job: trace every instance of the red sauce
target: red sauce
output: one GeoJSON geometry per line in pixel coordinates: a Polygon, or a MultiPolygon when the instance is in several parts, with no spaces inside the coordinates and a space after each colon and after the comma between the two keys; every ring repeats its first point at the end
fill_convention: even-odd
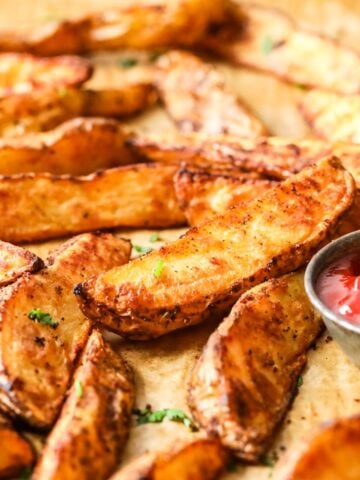
{"type": "Polygon", "coordinates": [[[360,326],[360,250],[345,256],[333,263],[322,272],[317,280],[316,289],[317,293],[322,301],[326,306],[352,323],[360,326]]]}

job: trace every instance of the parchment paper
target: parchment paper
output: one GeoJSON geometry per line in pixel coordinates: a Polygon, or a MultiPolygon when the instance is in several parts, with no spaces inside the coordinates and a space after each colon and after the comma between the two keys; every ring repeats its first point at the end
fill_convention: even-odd
{"type": "MultiPolygon", "coordinates": [[[[295,458],[306,444],[306,440],[318,427],[321,422],[360,412],[360,371],[347,360],[335,343],[325,334],[314,350],[310,352],[307,366],[303,374],[304,382],[274,442],[274,447],[270,455],[279,457],[273,468],[264,466],[239,467],[236,472],[224,475],[223,479],[250,480],[274,479],[284,480],[295,458]]],[[[126,358],[134,370],[137,390],[137,405],[142,408],[149,403],[154,409],[165,408],[182,408],[187,411],[186,398],[186,386],[189,373],[204,344],[215,325],[210,323],[178,332],[150,342],[125,342],[113,335],[109,335],[111,342],[126,358]]],[[[301,138],[310,134],[297,110],[296,103],[303,93],[300,88],[290,86],[268,76],[221,64],[220,68],[224,71],[227,81],[254,110],[274,134],[301,138]]],[[[353,0],[257,0],[261,4],[277,6],[290,13],[305,26],[341,39],[347,45],[360,49],[360,2],[353,0]]],[[[41,24],[50,19],[74,16],[93,10],[103,11],[107,6],[115,6],[124,0],[16,0],[0,0],[0,27],[22,30],[41,24]]],[[[161,424],[151,424],[132,428],[130,438],[123,456],[123,464],[145,451],[164,448],[181,438],[192,438],[193,434],[180,424],[165,422],[161,424]]],[[[125,71],[115,64],[122,53],[93,56],[98,68],[90,82],[91,86],[114,85],[129,79],[146,77],[146,68],[136,67],[125,71]]],[[[174,128],[160,107],[128,123],[134,127],[144,130],[170,130],[174,128]]],[[[124,232],[120,235],[131,238],[137,245],[149,245],[150,231],[124,232]]],[[[40,245],[31,245],[30,249],[42,256],[61,241],[53,241],[40,245]]],[[[162,240],[169,241],[177,237],[184,230],[160,231],[162,240]]]]}

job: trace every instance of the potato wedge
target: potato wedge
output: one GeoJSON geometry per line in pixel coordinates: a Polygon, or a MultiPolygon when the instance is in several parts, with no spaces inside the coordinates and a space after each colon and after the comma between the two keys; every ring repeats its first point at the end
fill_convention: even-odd
{"type": "Polygon", "coordinates": [[[360,143],[360,95],[344,96],[318,90],[312,90],[305,95],[302,100],[300,105],[300,109],[304,117],[316,134],[321,137],[327,140],[360,143]]]}
{"type": "Polygon", "coordinates": [[[99,331],[94,330],[89,338],[82,355],[66,400],[61,411],[60,416],[48,438],[40,460],[36,466],[32,479],[37,480],[107,480],[116,468],[120,454],[128,436],[131,416],[134,400],[134,387],[129,369],[121,357],[106,344],[99,331]]]}
{"type": "Polygon", "coordinates": [[[20,247],[11,244],[6,242],[0,241],[0,288],[16,281],[21,276],[27,273],[33,273],[39,270],[43,267],[43,261],[33,253],[20,247]]]}
{"type": "Polygon", "coordinates": [[[92,71],[92,65],[85,59],[74,56],[63,56],[51,58],[39,58],[28,54],[10,53],[4,53],[0,55],[0,97],[28,92],[46,87],[52,87],[75,86],[80,85],[90,78],[92,71]]]}
{"type": "Polygon", "coordinates": [[[175,190],[180,207],[183,211],[189,225],[194,226],[203,223],[218,214],[223,214],[228,208],[253,199],[274,186],[277,182],[271,181],[249,173],[240,173],[231,175],[222,173],[214,173],[199,169],[193,168],[185,167],[178,171],[174,178],[175,190]]]}
{"type": "Polygon", "coordinates": [[[29,134],[20,138],[0,139],[0,174],[7,175],[35,172],[33,173],[46,172],[58,175],[64,174],[77,175],[86,175],[98,170],[133,163],[133,156],[124,143],[127,135],[117,122],[111,119],[95,118],[74,118],[47,132],[29,134]]]}
{"type": "Polygon", "coordinates": [[[131,135],[125,142],[139,159],[164,163],[179,164],[184,161],[189,165],[205,168],[211,167],[220,170],[234,170],[255,172],[270,179],[282,180],[299,171],[325,156],[334,155],[341,159],[343,165],[352,173],[360,188],[360,145],[339,142],[332,144],[318,140],[292,140],[280,137],[271,137],[256,139],[240,139],[234,136],[222,135],[205,135],[197,133],[172,135],[167,133],[161,134],[131,135]]]}
{"type": "Polygon", "coordinates": [[[5,290],[0,309],[1,332],[0,337],[0,404],[2,409],[36,427],[47,428],[52,425],[59,412],[71,376],[75,367],[75,359],[86,343],[91,327],[91,322],[83,316],[78,307],[73,292],[74,285],[87,277],[128,261],[131,247],[129,242],[115,237],[109,234],[84,234],[70,240],[48,257],[45,268],[38,273],[25,275],[5,290]]]}
{"type": "Polygon", "coordinates": [[[226,133],[242,137],[256,137],[266,134],[266,128],[230,89],[226,85],[220,73],[214,67],[192,54],[182,51],[173,51],[161,56],[157,63],[156,86],[167,111],[179,129],[185,132],[197,131],[212,134],[226,133]]]}
{"type": "Polygon", "coordinates": [[[289,480],[312,480],[315,478],[318,480],[356,480],[360,478],[360,416],[356,416],[348,418],[339,419],[322,429],[311,441],[306,451],[299,459],[292,473],[289,477],[289,480]]]}
{"type": "Polygon", "coordinates": [[[109,10],[88,15],[78,19],[50,23],[26,36],[19,35],[13,32],[1,32],[0,37],[0,51],[24,51],[42,55],[56,55],[64,53],[82,53],[106,49],[117,49],[125,47],[136,48],[146,48],[176,45],[192,45],[202,37],[211,21],[220,21],[223,17],[226,3],[221,0],[214,0],[206,4],[201,0],[175,0],[171,2],[159,1],[126,5],[119,3],[116,9],[109,10]]]}
{"type": "Polygon", "coordinates": [[[126,337],[137,339],[147,339],[198,323],[209,317],[226,313],[244,291],[272,277],[281,275],[300,267],[309,259],[336,224],[340,216],[352,205],[354,198],[354,182],[350,174],[343,169],[337,160],[327,158],[308,168],[271,189],[248,204],[246,210],[240,205],[229,210],[223,215],[190,230],[180,239],[133,261],[129,265],[112,269],[79,285],[76,290],[82,310],[86,315],[105,327],[126,337]]]}
{"type": "Polygon", "coordinates": [[[16,175],[7,177],[0,175],[0,238],[16,242],[26,242],[64,236],[71,234],[99,229],[121,227],[138,227],[150,228],[180,226],[186,223],[185,217],[178,206],[173,183],[173,177],[177,168],[171,165],[139,164],[97,172],[84,177],[54,176],[45,173],[16,175]]]}
{"type": "Polygon", "coordinates": [[[152,85],[145,83],[128,83],[116,89],[102,90],[77,89],[71,87],[51,88],[7,97],[0,99],[0,135],[5,136],[18,136],[28,132],[38,132],[51,129],[72,118],[81,116],[118,117],[126,117],[139,112],[155,102],[156,97],[152,85]]]}
{"type": "Polygon", "coordinates": [[[0,413],[0,443],[1,447],[0,452],[0,479],[17,476],[25,467],[31,467],[35,459],[34,453],[32,448],[28,441],[15,430],[8,419],[0,413]]]}
{"type": "Polygon", "coordinates": [[[230,314],[210,337],[193,371],[189,386],[189,405],[196,421],[212,436],[216,437],[240,459],[253,462],[258,461],[267,449],[277,428],[297,390],[297,379],[306,361],[306,352],[323,329],[323,325],[320,315],[316,313],[308,299],[304,287],[303,271],[268,281],[250,290],[241,297],[233,308],[230,314]]]}
{"type": "Polygon", "coordinates": [[[228,455],[217,440],[204,438],[199,438],[192,441],[178,444],[166,452],[148,453],[143,455],[120,470],[111,477],[110,480],[168,480],[172,479],[181,480],[216,480],[224,469],[227,461],[228,455]]]}
{"type": "Polygon", "coordinates": [[[279,10],[249,3],[241,3],[238,5],[232,4],[232,15],[233,23],[230,27],[226,25],[213,34],[208,36],[204,43],[209,48],[231,62],[264,71],[291,83],[308,87],[315,87],[345,94],[352,94],[360,92],[360,56],[356,51],[342,45],[332,38],[311,32],[301,28],[289,17],[279,10]]]}

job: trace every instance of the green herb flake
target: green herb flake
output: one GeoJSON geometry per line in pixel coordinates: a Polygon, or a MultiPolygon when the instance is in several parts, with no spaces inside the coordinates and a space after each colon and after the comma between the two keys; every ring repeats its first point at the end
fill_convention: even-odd
{"type": "Polygon", "coordinates": [[[238,465],[235,458],[231,458],[229,462],[227,464],[226,468],[227,472],[232,473],[237,471],[238,465]]]}
{"type": "Polygon", "coordinates": [[[78,380],[76,380],[74,385],[75,387],[76,396],[80,398],[82,397],[83,393],[83,388],[82,383],[78,380]]]}
{"type": "Polygon", "coordinates": [[[51,328],[56,329],[58,325],[58,322],[54,321],[50,314],[42,311],[38,308],[34,308],[28,313],[28,317],[29,319],[44,325],[49,325],[51,328]]]}
{"type": "Polygon", "coordinates": [[[299,387],[303,385],[303,377],[300,375],[297,380],[297,387],[299,387]]]}
{"type": "Polygon", "coordinates": [[[157,278],[159,278],[164,268],[164,262],[163,260],[159,260],[156,265],[153,271],[154,276],[157,278]]]}
{"type": "Polygon", "coordinates": [[[264,465],[269,467],[272,468],[274,467],[274,461],[270,456],[266,455],[264,455],[261,459],[261,463],[264,465]]]}
{"type": "Polygon", "coordinates": [[[153,249],[150,247],[146,246],[134,245],[133,247],[136,252],[144,254],[147,253],[151,252],[153,249]]]}
{"type": "Polygon", "coordinates": [[[152,233],[149,239],[150,244],[151,243],[153,243],[161,241],[161,239],[158,233],[152,233]]]}
{"type": "Polygon", "coordinates": [[[148,59],[149,63],[154,63],[162,54],[162,53],[158,51],[154,51],[150,53],[148,59]]]}
{"type": "Polygon", "coordinates": [[[141,425],[149,423],[161,423],[165,419],[175,422],[182,423],[187,427],[193,432],[199,431],[197,427],[191,418],[184,412],[180,409],[170,409],[166,408],[161,410],[153,411],[149,406],[144,410],[135,410],[134,413],[137,417],[137,424],[141,425]]]}
{"type": "Polygon", "coordinates": [[[25,467],[21,472],[19,478],[19,480],[29,480],[31,479],[32,471],[30,467],[25,467]]]}
{"type": "Polygon", "coordinates": [[[267,55],[270,54],[273,49],[274,46],[273,41],[270,36],[266,36],[262,38],[260,48],[261,46],[261,51],[263,55],[267,55]]]}
{"type": "Polygon", "coordinates": [[[131,68],[136,65],[138,64],[138,60],[136,58],[130,57],[124,57],[119,59],[118,64],[120,67],[126,69],[131,68]]]}

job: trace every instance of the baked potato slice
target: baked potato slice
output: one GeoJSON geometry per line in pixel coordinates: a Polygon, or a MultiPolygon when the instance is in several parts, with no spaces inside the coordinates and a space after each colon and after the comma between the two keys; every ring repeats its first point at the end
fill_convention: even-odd
{"type": "Polygon", "coordinates": [[[36,466],[32,479],[37,480],[107,480],[116,468],[120,454],[128,436],[131,416],[134,400],[134,387],[129,369],[119,354],[115,353],[104,340],[99,331],[94,330],[90,336],[81,357],[79,366],[75,372],[69,392],[58,419],[48,438],[40,459],[36,466]]]}
{"type": "Polygon", "coordinates": [[[304,287],[303,271],[268,281],[250,290],[241,297],[233,308],[230,314],[210,337],[193,371],[189,385],[189,405],[196,421],[212,436],[216,437],[240,459],[253,462],[258,461],[268,448],[275,432],[297,390],[297,380],[306,360],[306,353],[324,327],[320,315],[316,313],[308,299],[304,287]]]}
{"type": "Polygon", "coordinates": [[[289,477],[289,480],[312,480],[315,478],[318,480],[357,480],[360,476],[360,416],[339,419],[324,427],[314,437],[310,442],[307,449],[299,459],[292,473],[289,477]]]}
{"type": "Polygon", "coordinates": [[[242,205],[234,207],[223,214],[197,227],[190,229],[183,237],[155,251],[134,260],[126,266],[115,268],[81,283],[76,289],[81,307],[85,314],[103,326],[125,337],[137,339],[148,339],[198,323],[211,316],[225,314],[244,291],[272,277],[282,275],[300,267],[309,259],[329,234],[343,213],[352,205],[354,198],[354,184],[352,176],[344,170],[337,160],[327,158],[293,176],[248,203],[245,210],[242,205]]]}
{"type": "Polygon", "coordinates": [[[226,3],[221,0],[215,0],[206,4],[201,0],[177,0],[170,2],[160,0],[153,2],[128,4],[123,5],[119,3],[114,9],[92,14],[76,19],[50,23],[27,36],[19,35],[13,32],[1,32],[0,37],[0,51],[24,51],[42,55],[56,55],[64,53],[83,53],[92,51],[117,49],[125,47],[142,49],[175,45],[191,45],[202,38],[210,22],[222,20],[226,3]]]}
{"type": "Polygon", "coordinates": [[[27,273],[33,273],[39,270],[43,267],[43,261],[33,253],[27,250],[3,241],[0,241],[0,288],[16,281],[18,278],[27,273]]]}
{"type": "Polygon", "coordinates": [[[301,28],[289,17],[279,10],[245,2],[238,5],[232,4],[232,26],[225,25],[208,36],[204,42],[206,46],[226,59],[231,62],[264,71],[291,83],[308,87],[315,87],[345,94],[354,94],[360,92],[360,55],[354,50],[343,46],[333,38],[311,32],[301,28]]]}
{"type": "Polygon", "coordinates": [[[81,116],[118,117],[126,117],[138,113],[155,102],[156,95],[152,86],[147,83],[127,83],[116,89],[101,90],[79,89],[71,87],[49,88],[7,97],[0,99],[0,135],[5,136],[18,136],[28,132],[38,132],[49,130],[70,119],[81,116]]]}
{"type": "Polygon", "coordinates": [[[277,182],[271,181],[249,173],[237,173],[235,172],[231,175],[223,173],[214,173],[202,169],[198,169],[185,166],[177,172],[174,178],[175,190],[180,207],[183,211],[189,225],[194,226],[203,223],[218,214],[223,214],[228,208],[253,199],[274,186],[277,182]]]}
{"type": "Polygon", "coordinates": [[[26,467],[31,468],[35,458],[33,450],[29,442],[16,431],[9,420],[0,413],[0,443],[1,447],[0,452],[0,479],[3,479],[16,476],[26,467]]]}
{"type": "Polygon", "coordinates": [[[171,479],[182,480],[216,480],[225,468],[228,456],[224,449],[217,440],[204,438],[199,438],[192,441],[184,443],[180,443],[167,451],[154,453],[147,453],[127,465],[112,476],[110,480],[167,480],[171,479]]]}
{"type": "Polygon", "coordinates": [[[84,234],[71,239],[56,250],[48,257],[45,268],[36,273],[24,275],[4,291],[0,311],[1,332],[0,337],[0,406],[9,414],[23,420],[34,427],[47,428],[52,425],[58,414],[70,379],[75,367],[75,360],[87,341],[91,328],[91,322],[82,315],[73,292],[74,285],[85,278],[125,262],[129,259],[131,247],[129,242],[108,234],[84,234]]]}
{"type": "Polygon", "coordinates": [[[28,54],[14,53],[2,53],[0,56],[0,97],[22,93],[29,92],[46,87],[54,87],[75,86],[80,85],[90,78],[92,71],[91,64],[84,58],[73,56],[62,56],[50,58],[40,58],[28,54]]]}
{"type": "Polygon", "coordinates": [[[360,143],[360,95],[345,96],[319,90],[312,90],[303,97],[300,105],[300,109],[305,119],[317,135],[327,140],[360,143]]]}
{"type": "Polygon", "coordinates": [[[155,82],[161,98],[168,113],[180,130],[186,132],[197,131],[212,134],[226,133],[242,137],[256,137],[266,134],[266,128],[232,91],[225,85],[225,81],[215,67],[205,62],[201,59],[190,53],[182,51],[172,51],[161,56],[157,63],[157,72],[155,76],[155,82]]]}
{"type": "Polygon", "coordinates": [[[0,174],[5,175],[34,172],[35,173],[46,172],[58,175],[64,174],[77,175],[85,175],[100,169],[104,169],[126,164],[133,163],[133,156],[125,144],[127,135],[117,122],[111,119],[95,118],[74,118],[47,132],[36,133],[25,135],[20,138],[10,138],[0,139],[0,174]]]}
{"type": "Polygon", "coordinates": [[[171,165],[139,164],[101,171],[83,177],[55,176],[45,173],[8,176],[0,176],[0,238],[17,242],[26,242],[64,236],[87,231],[120,227],[137,227],[141,228],[181,226],[186,223],[185,217],[178,206],[173,183],[173,177],[177,168],[171,165]]]}

